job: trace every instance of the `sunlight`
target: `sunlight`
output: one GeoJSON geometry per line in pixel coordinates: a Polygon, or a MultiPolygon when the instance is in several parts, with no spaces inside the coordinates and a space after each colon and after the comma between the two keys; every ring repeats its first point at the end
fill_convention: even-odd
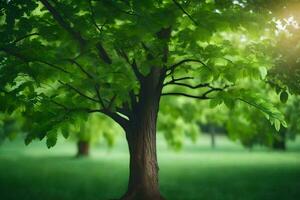
{"type": "Polygon", "coordinates": [[[276,25],[277,30],[276,31],[276,35],[278,35],[282,33],[286,34],[288,36],[292,36],[294,31],[297,31],[300,27],[299,23],[300,21],[300,11],[299,13],[300,8],[300,4],[298,3],[292,3],[285,7],[278,12],[277,11],[277,16],[278,16],[274,21],[276,25]]]}
{"type": "Polygon", "coordinates": [[[291,17],[275,20],[276,28],[277,29],[275,33],[278,35],[283,32],[284,33],[288,35],[286,36],[291,36],[292,34],[293,29],[296,30],[300,28],[298,21],[296,20],[294,16],[289,16],[291,17]],[[292,28],[292,30],[289,29],[292,28]]]}

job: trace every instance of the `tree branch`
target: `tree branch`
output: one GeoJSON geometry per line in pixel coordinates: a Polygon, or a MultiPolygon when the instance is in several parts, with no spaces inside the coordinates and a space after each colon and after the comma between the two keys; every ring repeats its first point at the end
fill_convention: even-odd
{"type": "Polygon", "coordinates": [[[184,93],[178,92],[162,93],[162,96],[171,95],[183,96],[193,98],[205,100],[210,99],[212,98],[207,97],[207,95],[215,91],[222,91],[231,86],[227,85],[222,88],[216,88],[209,85],[205,85],[204,87],[208,87],[211,88],[211,89],[205,92],[201,95],[200,96],[192,95],[184,93]]]}
{"type": "MultiPolygon", "coordinates": [[[[52,15],[54,19],[58,22],[60,26],[64,28],[73,38],[74,39],[80,44],[82,50],[86,43],[86,40],[81,36],[80,32],[73,30],[71,26],[67,23],[56,9],[46,0],[38,0],[42,2],[42,3],[52,15]]],[[[112,62],[111,58],[108,55],[108,54],[101,43],[99,41],[96,45],[96,47],[98,51],[99,57],[107,64],[111,64],[112,62]]]]}
{"type": "Polygon", "coordinates": [[[193,19],[191,15],[186,11],[185,10],[180,4],[180,2],[179,4],[176,0],[172,0],[177,7],[185,14],[186,14],[191,21],[196,25],[198,25],[198,22],[194,19],[193,19]]]}
{"type": "Polygon", "coordinates": [[[116,122],[125,130],[129,129],[128,128],[128,123],[129,121],[123,117],[118,114],[114,112],[112,112],[108,110],[102,110],[104,111],[100,111],[104,114],[108,116],[116,122]]]}
{"type": "Polygon", "coordinates": [[[141,82],[144,80],[144,76],[142,74],[138,69],[137,64],[135,59],[133,59],[133,61],[131,65],[133,71],[137,79],[141,82]]]}
{"type": "Polygon", "coordinates": [[[117,108],[116,111],[129,118],[130,118],[131,115],[128,104],[124,103],[122,107],[123,108],[117,108]]]}
{"type": "Polygon", "coordinates": [[[174,79],[176,78],[172,77],[172,80],[164,84],[163,85],[163,86],[174,83],[178,81],[186,80],[193,79],[195,78],[193,77],[185,77],[174,79]]]}
{"type": "Polygon", "coordinates": [[[53,64],[46,61],[38,60],[35,61],[42,63],[51,67],[58,70],[68,74],[72,74],[70,72],[58,66],[53,64]]]}
{"type": "Polygon", "coordinates": [[[110,110],[111,110],[113,104],[117,96],[118,95],[114,95],[110,101],[108,106],[107,109],[110,110]]]}
{"type": "Polygon", "coordinates": [[[63,108],[65,110],[69,112],[85,112],[89,113],[98,112],[102,112],[101,110],[85,108],[69,108],[66,106],[56,101],[51,99],[50,102],[51,102],[58,106],[63,108]]]}
{"type": "Polygon", "coordinates": [[[101,58],[103,62],[107,64],[112,64],[112,61],[108,54],[101,43],[99,41],[96,45],[97,51],[98,49],[98,54],[100,58],[100,60],[101,58]]]}
{"type": "Polygon", "coordinates": [[[76,88],[71,85],[67,83],[62,82],[62,81],[59,80],[57,81],[63,85],[67,86],[68,87],[74,91],[81,96],[91,101],[95,102],[99,103],[98,102],[97,100],[86,95],[82,92],[76,88]]]}
{"type": "Polygon", "coordinates": [[[110,111],[106,109],[98,109],[80,108],[69,108],[66,106],[53,100],[51,100],[49,101],[55,104],[60,107],[61,107],[68,112],[84,112],[91,113],[98,112],[102,113],[106,115],[112,119],[117,123],[125,130],[128,128],[128,120],[116,113],[110,111]]]}
{"type": "Polygon", "coordinates": [[[204,100],[206,100],[211,99],[203,95],[199,96],[192,95],[184,93],[178,92],[171,92],[169,93],[162,93],[162,96],[172,96],[170,95],[175,96],[182,96],[192,98],[204,100]]]}
{"type": "Polygon", "coordinates": [[[167,83],[162,86],[172,85],[176,85],[191,88],[189,89],[194,89],[206,87],[209,87],[209,84],[207,83],[201,83],[197,85],[195,85],[195,86],[184,83],[170,82],[167,83]]]}
{"type": "Polygon", "coordinates": [[[99,102],[103,109],[105,109],[106,108],[104,103],[101,97],[99,90],[100,89],[98,84],[96,82],[95,87],[95,89],[99,102]]]}
{"type": "Polygon", "coordinates": [[[143,48],[145,51],[145,52],[149,52],[147,54],[147,59],[149,60],[153,60],[154,58],[153,54],[150,49],[151,48],[147,47],[147,45],[143,42],[141,42],[141,44],[143,48]]]}
{"type": "Polygon", "coordinates": [[[51,14],[55,20],[59,23],[59,25],[67,31],[73,38],[75,40],[80,44],[81,48],[85,45],[86,41],[83,38],[80,33],[72,29],[72,28],[64,19],[56,9],[46,0],[39,0],[51,14]]]}
{"type": "Polygon", "coordinates": [[[118,54],[119,55],[130,65],[135,75],[138,80],[138,81],[143,82],[141,81],[145,78],[144,77],[138,69],[135,59],[133,59],[132,64],[130,61],[128,56],[123,49],[116,49],[116,50],[118,54]]]}
{"type": "Polygon", "coordinates": [[[88,78],[93,79],[93,76],[80,65],[76,60],[72,59],[66,59],[66,60],[75,65],[85,74],[88,78]]]}
{"type": "Polygon", "coordinates": [[[30,33],[32,34],[28,34],[23,36],[19,38],[18,38],[12,42],[10,43],[13,44],[14,44],[29,37],[33,36],[40,35],[39,33],[30,33]]]}
{"type": "Polygon", "coordinates": [[[24,56],[18,52],[15,51],[10,48],[5,47],[1,47],[0,50],[0,51],[4,51],[5,53],[14,57],[26,63],[33,62],[39,62],[44,64],[52,68],[63,72],[68,74],[72,74],[70,72],[60,67],[49,62],[37,59],[31,59],[24,56]]]}
{"type": "Polygon", "coordinates": [[[181,61],[180,61],[177,63],[168,68],[167,70],[171,72],[170,73],[166,75],[169,75],[173,73],[176,67],[177,67],[185,63],[190,62],[194,62],[202,64],[204,66],[210,70],[213,70],[202,61],[198,59],[185,59],[181,61]]]}
{"type": "Polygon", "coordinates": [[[95,14],[93,9],[92,2],[91,0],[87,0],[89,1],[89,5],[90,9],[92,22],[100,34],[102,31],[102,27],[100,28],[96,22],[95,18],[95,14]]]}

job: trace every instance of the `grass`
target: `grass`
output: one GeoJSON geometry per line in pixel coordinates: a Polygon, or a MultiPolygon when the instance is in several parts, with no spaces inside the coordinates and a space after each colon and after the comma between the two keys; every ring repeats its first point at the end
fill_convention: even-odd
{"type": "MultiPolygon", "coordinates": [[[[271,152],[262,148],[249,151],[244,149],[239,145],[231,143],[224,139],[217,139],[218,146],[215,150],[210,149],[208,139],[202,138],[195,144],[187,144],[183,150],[177,153],[169,150],[162,141],[159,145],[160,185],[162,194],[169,200],[293,200],[300,199],[300,138],[294,143],[289,144],[290,150],[286,152],[271,152]]],[[[0,199],[7,200],[96,200],[106,200],[120,197],[126,188],[128,172],[128,153],[124,144],[120,144],[114,149],[109,151],[100,147],[95,147],[91,157],[87,159],[74,159],[75,149],[74,145],[68,142],[62,141],[55,148],[48,150],[44,144],[38,143],[26,147],[19,141],[12,143],[6,143],[0,147],[0,199]]]]}

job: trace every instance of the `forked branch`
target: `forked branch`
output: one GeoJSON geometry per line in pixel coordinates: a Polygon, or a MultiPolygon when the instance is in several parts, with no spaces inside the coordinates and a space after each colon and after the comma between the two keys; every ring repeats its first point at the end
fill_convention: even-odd
{"type": "Polygon", "coordinates": [[[202,61],[198,59],[185,59],[183,60],[182,60],[177,63],[176,63],[168,68],[167,71],[169,71],[168,75],[167,73],[167,76],[172,74],[177,67],[183,64],[190,62],[194,62],[199,63],[210,70],[213,70],[202,61]]]}
{"type": "Polygon", "coordinates": [[[123,58],[131,67],[133,72],[134,72],[134,74],[140,83],[141,82],[142,82],[145,77],[143,75],[139,70],[135,59],[134,58],[132,62],[131,62],[128,56],[124,50],[122,49],[117,48],[116,50],[119,56],[123,58]]]}
{"type": "Polygon", "coordinates": [[[231,86],[227,85],[222,88],[213,87],[209,85],[207,85],[203,87],[207,87],[211,88],[199,96],[195,95],[188,94],[180,92],[174,92],[162,93],[162,96],[183,96],[187,97],[192,98],[203,100],[211,99],[212,98],[208,97],[209,94],[216,91],[222,91],[231,86]]]}

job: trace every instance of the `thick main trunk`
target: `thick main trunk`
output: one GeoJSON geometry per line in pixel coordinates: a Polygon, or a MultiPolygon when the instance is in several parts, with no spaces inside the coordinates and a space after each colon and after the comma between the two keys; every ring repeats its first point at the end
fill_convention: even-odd
{"type": "Polygon", "coordinates": [[[160,89],[161,85],[159,77],[153,73],[153,77],[151,77],[150,81],[144,84],[143,86],[139,104],[134,109],[133,116],[130,123],[130,127],[126,133],[130,156],[130,173],[127,193],[120,199],[125,200],[160,200],[165,199],[160,195],[158,180],[158,168],[156,146],[156,129],[157,115],[159,107],[160,89]],[[158,84],[152,84],[156,82],[158,84]]]}
{"type": "Polygon", "coordinates": [[[129,148],[130,158],[130,172],[128,184],[128,188],[126,194],[122,198],[122,200],[160,200],[164,199],[161,195],[159,191],[158,176],[158,168],[156,146],[156,114],[152,108],[146,112],[141,117],[134,122],[133,128],[131,132],[127,134],[127,139],[129,148]]]}
{"type": "Polygon", "coordinates": [[[84,157],[89,155],[89,150],[90,146],[88,141],[83,141],[79,140],[77,143],[77,157],[84,157]]]}

